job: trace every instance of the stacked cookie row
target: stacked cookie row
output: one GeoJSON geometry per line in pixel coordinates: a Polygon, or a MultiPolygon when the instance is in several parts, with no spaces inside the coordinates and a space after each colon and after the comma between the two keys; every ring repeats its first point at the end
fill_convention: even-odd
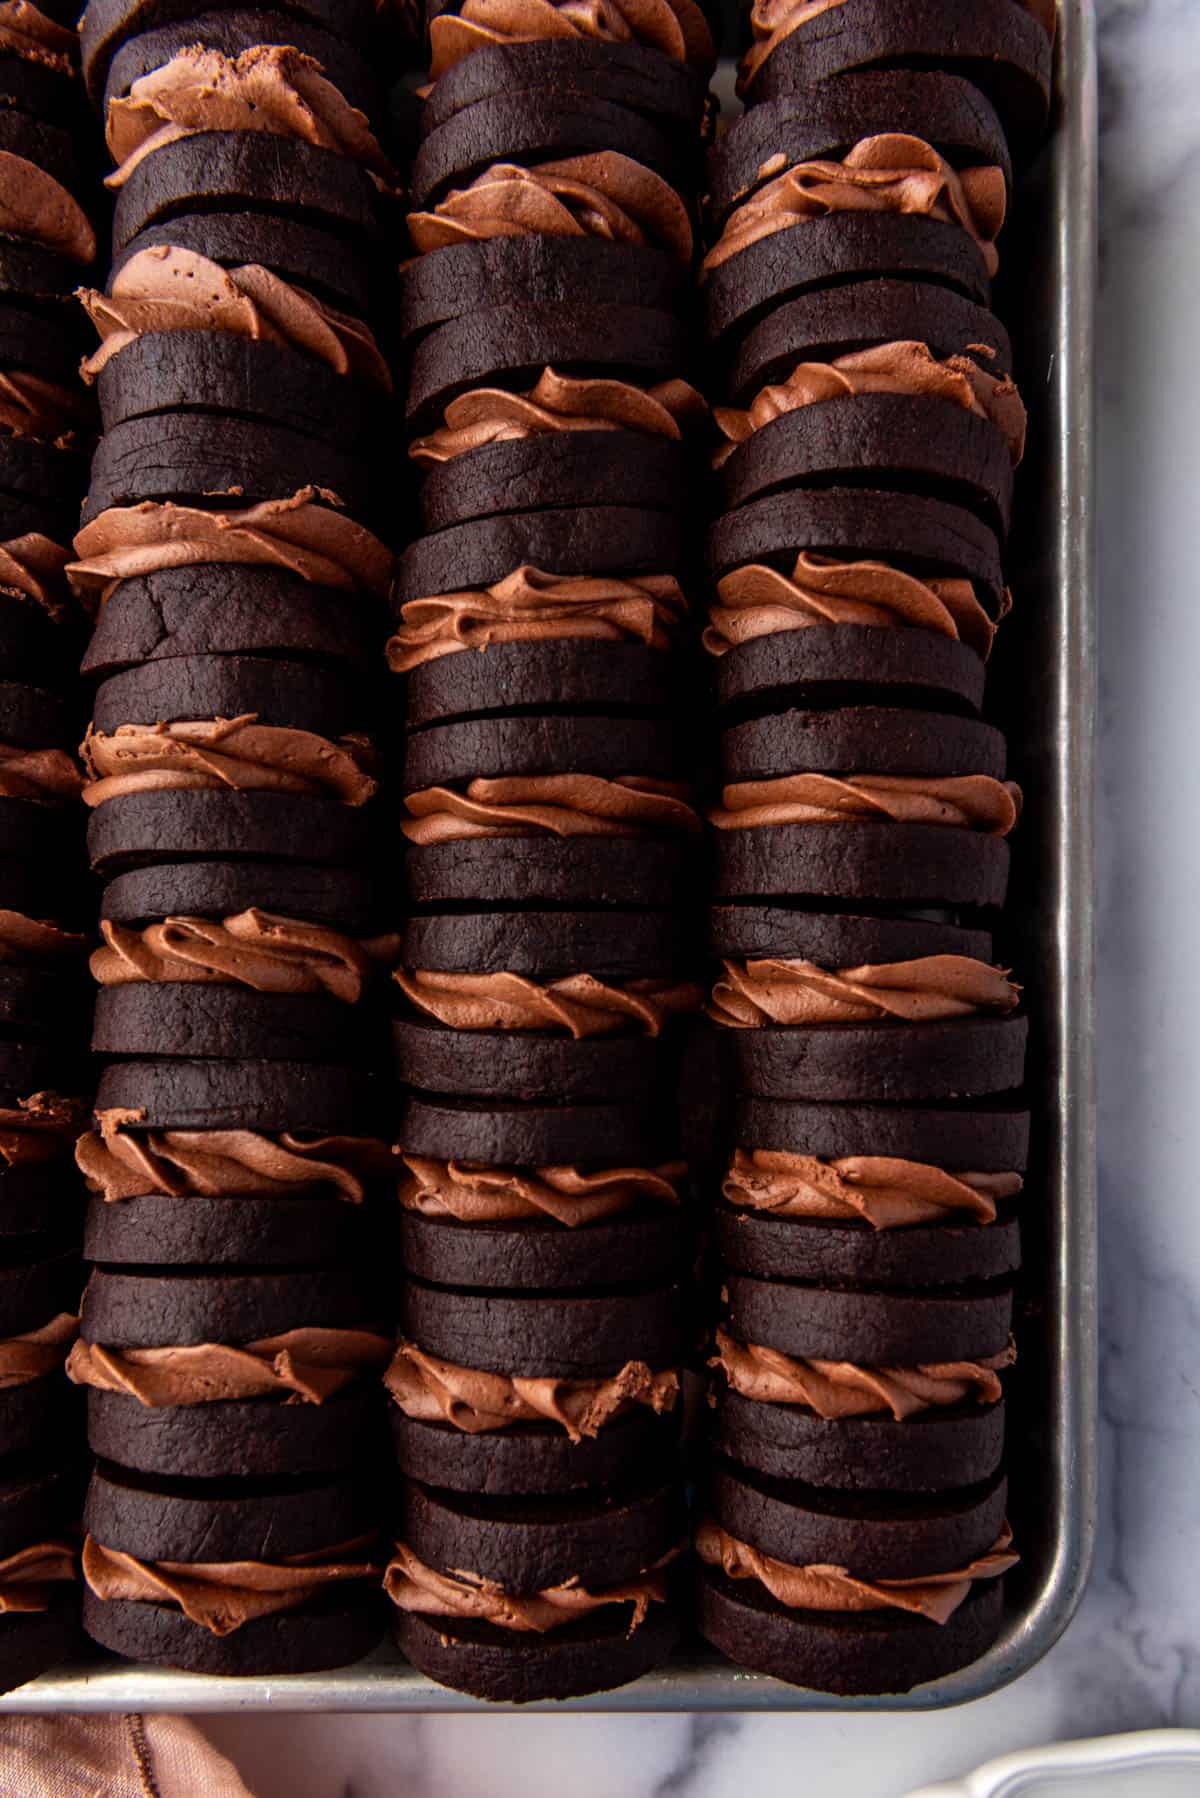
{"type": "Polygon", "coordinates": [[[708,540],[714,595],[704,643],[716,661],[722,796],[714,813],[711,1014],[724,1039],[736,1114],[716,1218],[724,1302],[713,1355],[712,1448],[697,1535],[700,1629],[737,1663],[796,1683],[841,1693],[903,1690],[976,1659],[1001,1628],[1003,1574],[1013,1563],[1002,1450],[1028,1114],[1017,1108],[1028,1032],[1017,988],[992,948],[1021,796],[1006,777],[1004,738],[980,717],[987,654],[1008,602],[1001,561],[1026,423],[1007,333],[988,305],[1012,180],[1012,144],[1024,150],[1044,119],[1050,43],[1043,25],[1013,0],[973,7],[838,0],[827,6],[755,7],[739,84],[749,107],[710,153],[703,294],[722,445],[714,457],[719,513],[708,540]]]}
{"type": "Polygon", "coordinates": [[[106,286],[81,296],[100,341],[85,365],[104,423],[69,576],[96,616],[83,668],[96,684],[84,750],[90,862],[103,883],[92,1049],[103,1059],[93,1127],[76,1152],[91,1194],[84,1245],[92,1266],[69,1372],[87,1393],[89,1443],[98,1459],[85,1507],[85,1628],[122,1656],[215,1672],[279,1672],[337,1665],[363,1654],[379,1636],[379,1374],[389,1355],[392,1302],[380,1265],[377,1186],[390,1163],[375,1072],[387,1032],[377,989],[395,948],[378,930],[369,817],[377,787],[373,666],[391,565],[377,457],[386,440],[390,374],[370,324],[380,306],[382,217],[394,180],[373,124],[379,105],[367,50],[368,6],[303,0],[269,9],[183,8],[166,0],[94,0],[82,24],[83,69],[113,160],[113,261],[106,286]]]}
{"type": "Polygon", "coordinates": [[[419,477],[417,534],[398,560],[390,666],[401,679],[407,738],[398,763],[410,911],[396,981],[404,1286],[400,1342],[387,1378],[401,1484],[388,1588],[403,1652],[432,1678],[484,1697],[517,1700],[567,1696],[619,1684],[663,1660],[678,1636],[675,1590],[685,1527],[677,1449],[685,1323],[687,1173],[681,1158],[675,1082],[686,1021],[699,1007],[684,922],[699,833],[681,718],[693,426],[705,409],[691,384],[688,297],[710,31],[694,0],[661,0],[614,43],[599,13],[466,3],[430,13],[432,76],[411,183],[411,260],[400,275],[410,459],[419,477]]]}
{"type": "Polygon", "coordinates": [[[78,1327],[81,1210],[71,1152],[84,1112],[87,986],[79,767],[72,755],[80,732],[70,687],[79,646],[63,572],[86,475],[93,409],[78,373],[80,334],[72,293],[95,253],[73,7],[7,8],[0,24],[0,1480],[0,1688],[6,1690],[48,1668],[70,1651],[79,1631],[75,1536],[82,1493],[82,1435],[77,1405],[62,1368],[78,1327]]]}

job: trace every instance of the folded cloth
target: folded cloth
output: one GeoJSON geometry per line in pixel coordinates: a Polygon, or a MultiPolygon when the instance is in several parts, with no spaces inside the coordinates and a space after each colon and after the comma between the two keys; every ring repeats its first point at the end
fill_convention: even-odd
{"type": "Polygon", "coordinates": [[[254,1798],[231,1763],[207,1742],[195,1726],[181,1717],[117,1716],[10,1717],[0,1720],[0,1789],[6,1798],[94,1798],[101,1792],[105,1798],[254,1798]]]}

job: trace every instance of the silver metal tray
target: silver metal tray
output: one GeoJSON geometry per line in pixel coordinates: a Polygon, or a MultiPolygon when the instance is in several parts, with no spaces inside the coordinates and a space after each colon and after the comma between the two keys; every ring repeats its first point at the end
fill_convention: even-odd
{"type": "MultiPolygon", "coordinates": [[[[1014,847],[1013,888],[1002,948],[1025,985],[1034,1022],[1030,1087],[1035,1096],[1035,1154],[1023,1216],[1026,1268],[1009,1428],[1013,1518],[1023,1563],[1008,1580],[1010,1615],[1002,1638],[973,1666],[900,1697],[836,1699],[740,1671],[714,1657],[677,1662],[623,1690],[546,1708],[601,1712],[933,1709],[985,1696],[1030,1668],[1064,1630],[1082,1593],[1090,1561],[1095,1516],[1096,1334],[1095,1114],[1092,1058],[1095,631],[1092,526],[1092,361],[1096,244],[1096,66],[1093,0],[1060,0],[1054,130],[1050,141],[1017,193],[1006,241],[1008,283],[997,302],[1013,331],[1031,423],[1029,452],[1018,481],[1018,517],[1008,563],[1016,608],[1003,630],[990,685],[1009,700],[997,719],[1010,733],[1013,772],[1025,789],[1028,804],[1014,847]]],[[[240,1680],[175,1673],[100,1658],[41,1678],[0,1699],[0,1712],[406,1712],[478,1710],[478,1702],[438,1687],[386,1650],[336,1673],[240,1680]]]]}

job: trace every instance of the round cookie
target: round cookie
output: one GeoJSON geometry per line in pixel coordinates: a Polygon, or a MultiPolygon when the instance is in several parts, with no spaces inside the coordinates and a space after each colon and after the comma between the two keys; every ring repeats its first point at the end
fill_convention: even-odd
{"type": "Polygon", "coordinates": [[[86,845],[93,870],[103,878],[165,860],[206,860],[229,855],[306,863],[321,855],[331,866],[351,864],[365,856],[369,833],[364,808],[309,794],[198,789],[147,791],[109,799],[89,814],[86,845]]]}
{"type": "Polygon", "coordinates": [[[366,251],[345,242],[335,230],[316,224],[308,218],[240,211],[231,197],[229,209],[174,212],[168,220],[139,230],[113,258],[109,271],[109,290],[125,265],[144,250],[164,246],[189,250],[230,269],[255,262],[268,268],[281,279],[356,317],[367,317],[373,313],[374,270],[366,251]]]}
{"type": "Polygon", "coordinates": [[[231,861],[169,863],[132,870],[111,880],[101,893],[100,917],[124,925],[138,926],[172,916],[224,918],[254,907],[290,918],[306,920],[353,935],[367,935],[375,916],[371,882],[362,870],[300,863],[283,864],[231,861]]]}
{"type": "Polygon", "coordinates": [[[884,1230],[853,1221],[774,1218],[723,1203],[717,1206],[715,1221],[719,1251],[726,1267],[758,1277],[813,1282],[852,1282],[878,1287],[906,1289],[1012,1278],[1020,1267],[1020,1229],[1015,1215],[1002,1211],[992,1224],[945,1221],[884,1230]]]}
{"type": "Polygon", "coordinates": [[[398,556],[392,598],[396,608],[411,599],[497,583],[521,565],[530,564],[545,572],[562,575],[596,574],[623,575],[678,573],[686,566],[683,529],[678,514],[630,507],[596,507],[495,515],[423,537],[406,546],[398,556]]]}
{"type": "Polygon", "coordinates": [[[82,1251],[89,1260],[107,1265],[236,1266],[287,1267],[300,1264],[339,1263],[361,1254],[366,1245],[365,1222],[357,1207],[338,1197],[318,1197],[319,1186],[310,1193],[279,1198],[238,1195],[229,1197],[145,1195],[109,1202],[93,1196],[87,1209],[82,1251]]]}
{"type": "Polygon", "coordinates": [[[736,1141],[743,1146],[796,1151],[831,1159],[861,1154],[919,1161],[957,1171],[999,1172],[1024,1170],[1029,1159],[1030,1113],[1003,1105],[903,1107],[868,1105],[817,1104],[741,1096],[737,1102],[736,1141]]]}
{"type": "Polygon", "coordinates": [[[354,1008],[327,994],[266,992],[235,984],[167,982],[132,982],[101,988],[96,995],[91,1042],[93,1054],[119,1057],[335,1062],[366,1066],[373,1054],[372,1031],[354,1008]]]}
{"type": "Polygon", "coordinates": [[[243,1128],[269,1133],[284,1132],[361,1135],[373,1133],[378,1121],[379,1100],[372,1079],[358,1070],[332,1065],[174,1060],[170,1062],[122,1061],[101,1070],[95,1095],[95,1112],[134,1111],[138,1128],[174,1130],[225,1130],[243,1128]]]}
{"type": "Polygon", "coordinates": [[[683,511],[686,502],[688,463],[684,446],[668,437],[627,430],[538,432],[524,438],[493,441],[428,470],[420,483],[419,504],[422,528],[434,532],[507,511],[523,514],[545,507],[571,508],[580,505],[683,511]]]}
{"type": "Polygon", "coordinates": [[[674,654],[634,641],[600,641],[578,638],[492,642],[482,652],[467,651],[441,655],[411,668],[405,676],[405,719],[413,730],[435,723],[509,713],[524,709],[601,707],[607,712],[667,713],[678,697],[679,673],[674,654]]]}
{"type": "Polygon", "coordinates": [[[623,1287],[603,1292],[508,1295],[438,1287],[410,1279],[400,1297],[400,1331],[427,1354],[473,1368],[514,1376],[549,1377],[577,1380],[603,1379],[616,1374],[628,1361],[643,1361],[656,1370],[676,1368],[688,1350],[683,1298],[680,1286],[623,1287]]]}
{"type": "Polygon", "coordinates": [[[651,1103],[619,1106],[603,1102],[570,1106],[496,1102],[487,1105],[408,1091],[402,1096],[396,1126],[396,1143],[400,1153],[440,1160],[513,1167],[574,1166],[593,1168],[634,1165],[653,1166],[671,1159],[677,1148],[671,1123],[651,1103]]]}
{"type": "Polygon", "coordinates": [[[394,1402],[389,1407],[392,1439],[400,1472],[442,1489],[491,1495],[590,1493],[628,1478],[630,1468],[670,1479],[676,1470],[679,1444],[678,1408],[661,1415],[638,1405],[604,1425],[597,1434],[573,1442],[565,1430],[551,1423],[516,1424],[495,1432],[467,1433],[450,1424],[409,1418],[394,1402]]]}
{"type": "Polygon", "coordinates": [[[669,1280],[678,1275],[692,1241],[679,1207],[647,1199],[609,1219],[567,1228],[550,1219],[508,1223],[460,1223],[402,1210],[400,1217],[400,1249],[407,1274],[439,1285],[486,1287],[497,1290],[570,1289],[621,1282],[635,1268],[640,1279],[669,1280]]]}
{"type": "Polygon", "coordinates": [[[152,662],[114,676],[99,685],[92,704],[93,729],[108,735],[127,723],[146,724],[238,717],[252,713],[260,724],[299,730],[335,741],[352,733],[362,722],[361,686],[347,672],[310,663],[269,658],[201,654],[152,662]]]}
{"type": "Polygon", "coordinates": [[[130,1600],[101,1601],[89,1590],[83,1594],[82,1617],[84,1630],[93,1641],[130,1662],[171,1667],[190,1673],[244,1677],[321,1672],[360,1660],[378,1645],[384,1626],[378,1599],[371,1589],[348,1596],[336,1586],[299,1609],[260,1616],[227,1635],[217,1636],[195,1624],[181,1612],[163,1605],[130,1600]]]}
{"type": "Polygon", "coordinates": [[[1012,1289],[1008,1282],[915,1292],[838,1288],[735,1274],[727,1275],[729,1329],[739,1340],[766,1346],[793,1357],[852,1362],[867,1366],[905,1366],[981,1359],[1001,1354],[1008,1345],[1012,1318],[1012,1289]]]}
{"type": "Polygon", "coordinates": [[[698,148],[705,97],[704,83],[698,73],[686,64],[641,44],[567,37],[482,45],[438,76],[424,104],[424,130],[433,132],[467,107],[524,91],[613,103],[653,121],[661,130],[677,133],[698,148]]]}

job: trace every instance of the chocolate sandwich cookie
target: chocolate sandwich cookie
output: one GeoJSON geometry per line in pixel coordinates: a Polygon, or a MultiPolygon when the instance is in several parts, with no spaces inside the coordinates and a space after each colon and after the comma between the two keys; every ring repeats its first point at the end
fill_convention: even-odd
{"type": "Polygon", "coordinates": [[[883,69],[841,74],[808,91],[787,91],[746,109],[710,149],[706,157],[708,234],[716,240],[731,213],[789,169],[814,162],[837,163],[861,140],[894,134],[916,137],[936,149],[953,171],[998,168],[1007,190],[1012,186],[1012,164],[1003,127],[992,103],[971,81],[940,68],[883,69]]]}
{"type": "Polygon", "coordinates": [[[106,433],[132,421],[179,413],[279,426],[346,451],[366,449],[382,423],[382,402],[371,389],[337,372],[315,357],[283,345],[246,338],[224,330],[162,330],[138,337],[105,361],[95,384],[106,433]]]}
{"type": "Polygon", "coordinates": [[[725,1031],[739,1089],[762,1097],[855,1102],[906,1102],[1002,1092],[1021,1085],[1028,1020],[1016,1014],[1020,991],[992,961],[990,934],[931,922],[751,906],[718,908],[713,915],[713,945],[721,960],[708,1013],[725,1031]]]}
{"type": "Polygon", "coordinates": [[[195,9],[188,16],[139,31],[123,41],[110,61],[104,82],[101,115],[106,118],[113,101],[125,98],[138,80],[166,66],[178,53],[197,50],[218,51],[231,58],[257,47],[285,44],[317,64],[322,77],[331,83],[351,105],[371,119],[379,109],[379,88],[364,54],[354,40],[294,14],[289,19],[287,7],[256,8],[238,5],[213,9],[203,0],[195,0],[195,9]]]}
{"type": "Polygon", "coordinates": [[[673,1120],[654,1104],[618,1105],[602,1102],[566,1106],[498,1101],[486,1104],[408,1091],[401,1096],[395,1141],[400,1155],[445,1162],[459,1161],[469,1166],[532,1168],[580,1166],[586,1168],[657,1164],[670,1161],[678,1150],[673,1120]]]}
{"type": "MultiPolygon", "coordinates": [[[[475,387],[497,387],[517,394],[529,391],[548,368],[568,377],[578,370],[591,379],[628,382],[644,388],[678,377],[690,362],[687,336],[679,317],[666,310],[612,299],[605,297],[582,304],[577,294],[566,317],[559,304],[526,302],[490,305],[467,316],[448,320],[424,336],[411,354],[405,416],[413,430],[434,430],[451,400],[475,387]]],[[[600,492],[591,504],[609,504],[600,492]]]]}
{"type": "Polygon", "coordinates": [[[656,718],[534,716],[489,718],[427,728],[409,736],[402,775],[410,894],[417,905],[477,900],[498,903],[655,908],[667,906],[685,874],[695,840],[695,816],[678,777],[680,744],[669,724],[656,718]]]}
{"type": "Polygon", "coordinates": [[[487,1099],[632,1102],[667,1079],[677,1046],[678,1016],[699,1006],[700,989],[681,977],[677,924],[670,913],[526,912],[455,914],[413,919],[406,928],[396,979],[404,999],[393,1025],[396,1071],[402,1083],[428,1091],[487,1099]]]}
{"type": "Polygon", "coordinates": [[[355,1069],[334,1065],[177,1060],[169,1062],[127,1061],[111,1064],[100,1071],[94,1106],[98,1115],[111,1111],[134,1113],[133,1128],[150,1130],[221,1131],[244,1129],[262,1132],[331,1135],[372,1135],[379,1120],[380,1101],[370,1077],[355,1069]]]}
{"type": "Polygon", "coordinates": [[[109,288],[124,268],[136,256],[149,249],[179,248],[201,255],[229,270],[256,263],[325,303],[360,319],[373,314],[374,268],[368,252],[348,244],[335,232],[301,217],[218,209],[174,213],[167,222],[147,226],[114,255],[109,271],[109,288]]]}
{"type": "MultiPolygon", "coordinates": [[[[87,848],[92,870],[106,880],[123,871],[171,860],[211,859],[229,855],[307,863],[319,857],[332,866],[359,863],[368,849],[369,823],[362,807],[309,792],[202,790],[154,790],[147,788],[108,798],[90,813],[87,830],[87,848]]],[[[4,828],[4,806],[0,806],[0,836],[4,828]]]]}
{"type": "Polygon", "coordinates": [[[676,1285],[645,1286],[630,1284],[584,1294],[544,1292],[514,1296],[436,1286],[412,1279],[400,1296],[401,1331],[427,1355],[503,1376],[571,1382],[610,1380],[629,1362],[640,1362],[653,1369],[676,1369],[688,1352],[682,1289],[676,1285]]]}
{"type": "Polygon", "coordinates": [[[825,361],[881,343],[920,341],[938,358],[967,355],[981,368],[1001,377],[1013,373],[1012,343],[1006,328],[991,310],[934,283],[893,279],[864,280],[805,294],[773,310],[744,337],[729,364],[727,391],[733,404],[747,405],[761,387],[785,380],[798,361],[825,361]]]}
{"type": "Polygon", "coordinates": [[[368,1221],[355,1207],[338,1198],[321,1197],[312,1195],[277,1198],[241,1195],[218,1196],[148,1194],[111,1202],[95,1196],[88,1205],[84,1222],[83,1249],[86,1259],[112,1266],[276,1266],[339,1263],[363,1254],[372,1242],[368,1221]]]}
{"type": "Polygon", "coordinates": [[[829,897],[911,905],[997,905],[1003,902],[1008,870],[1007,836],[1018,816],[1019,792],[1003,780],[1006,745],[999,731],[974,720],[881,707],[846,707],[830,711],[790,712],[735,724],[722,737],[723,797],[710,819],[716,826],[716,898],[829,897]]]}
{"type": "MultiPolygon", "coordinates": [[[[223,5],[220,0],[89,0],[80,27],[80,45],[85,85],[94,103],[99,106],[113,59],[129,39],[196,18],[198,13],[242,12],[241,4],[223,5]]],[[[270,10],[301,25],[310,25],[355,44],[363,42],[372,15],[369,0],[277,0],[270,10]]]]}
{"type": "Polygon", "coordinates": [[[688,191],[696,158],[694,142],[690,154],[662,124],[601,95],[539,88],[503,91],[456,110],[437,125],[423,119],[423,137],[410,172],[409,208],[422,213],[432,211],[447,194],[465,187],[495,163],[535,169],[542,163],[619,152],[682,193],[688,191]]]}
{"type": "Polygon", "coordinates": [[[0,1619],[0,1689],[8,1691],[48,1670],[74,1653],[79,1637],[79,1592],[75,1542],[82,1483],[73,1472],[49,1464],[44,1451],[34,1458],[13,1460],[0,1477],[0,1581],[21,1594],[0,1619]]]}
{"type": "Polygon", "coordinates": [[[954,0],[904,0],[904,4],[883,4],[878,0],[841,0],[841,4],[821,9],[795,26],[788,22],[768,35],[755,31],[756,42],[741,62],[738,90],[755,106],[856,70],[934,67],[961,76],[982,89],[995,107],[1009,138],[1024,156],[1030,153],[1046,125],[1052,57],[1049,35],[1030,9],[1014,0],[992,0],[971,8],[968,18],[954,0]]]}
{"type": "Polygon", "coordinates": [[[1001,1577],[1017,1560],[1004,1514],[1004,1480],[927,1500],[881,1500],[871,1496],[839,1503],[786,1482],[764,1480],[718,1465],[711,1495],[712,1508],[699,1525],[695,1542],[702,1565],[696,1603],[700,1632],[738,1664],[807,1687],[844,1694],[900,1691],[942,1676],[982,1655],[999,1630],[1002,1618],[1001,1577]]]}
{"type": "Polygon", "coordinates": [[[646,1672],[671,1650],[677,1631],[667,1571],[679,1551],[684,1521],[680,1496],[674,1488],[637,1486],[583,1499],[467,1499],[405,1481],[399,1497],[396,1551],[384,1577],[385,1591],[397,1609],[397,1640],[416,1666],[441,1682],[479,1697],[517,1703],[607,1689],[646,1672]],[[576,1595],[562,1609],[564,1591],[576,1595]]]}
{"type": "Polygon", "coordinates": [[[311,1672],[357,1660],[376,1644],[384,1621],[377,1588],[383,1557],[377,1536],[379,1513],[359,1483],[342,1477],[277,1480],[158,1478],[102,1463],[92,1475],[84,1511],[84,1627],[95,1641],[128,1659],[212,1674],[241,1675],[311,1672]],[[205,1580],[208,1565],[220,1567],[219,1578],[205,1580]],[[229,1579],[230,1564],[240,1568],[241,1582],[229,1579]]]}
{"type": "Polygon", "coordinates": [[[686,275],[675,258],[651,246],[625,245],[617,258],[608,242],[590,237],[502,236],[433,249],[408,262],[399,273],[397,315],[401,337],[412,340],[437,327],[481,311],[518,305],[548,309],[578,305],[581,294],[602,293],[606,304],[666,312],[678,309],[686,290],[686,275]]]}
{"type": "Polygon", "coordinates": [[[0,1392],[0,1456],[19,1455],[38,1449],[76,1426],[75,1404],[62,1370],[76,1332],[82,1273],[76,1251],[63,1252],[61,1234],[47,1238],[11,1238],[5,1243],[0,1266],[0,1366],[4,1377],[0,1392]]]}
{"type": "MultiPolygon", "coordinates": [[[[588,105],[600,100],[636,114],[681,140],[681,147],[698,153],[705,98],[705,83],[699,70],[654,48],[634,42],[600,41],[582,37],[548,37],[541,40],[483,43],[438,76],[423,106],[423,129],[429,135],[463,111],[484,102],[521,94],[570,98],[588,105]]],[[[606,147],[625,147],[621,138],[615,136],[606,147]]]]}
{"type": "Polygon", "coordinates": [[[298,731],[334,741],[350,736],[361,723],[364,702],[358,685],[346,671],[305,662],[250,656],[203,654],[151,662],[113,676],[98,686],[92,705],[92,728],[96,733],[113,734],[122,726],[237,718],[250,714],[262,726],[298,731]]]}
{"type": "MultiPolygon", "coordinates": [[[[349,664],[357,673],[374,665],[383,622],[377,603],[367,596],[316,585],[287,569],[214,563],[164,569],[117,582],[103,602],[83,658],[82,673],[101,679],[139,665],[210,656],[270,656],[316,664],[349,664]]],[[[0,634],[6,616],[0,613],[0,634]]]]}
{"type": "Polygon", "coordinates": [[[104,1056],[208,1059],[367,1064],[373,1055],[372,1033],[350,1008],[322,993],[255,991],[244,986],[170,981],[105,986],[96,994],[91,1041],[92,1052],[104,1056]]]}
{"type": "Polygon", "coordinates": [[[178,215],[218,209],[301,217],[349,244],[352,253],[373,250],[380,230],[378,196],[369,173],[350,157],[295,139],[271,136],[269,153],[264,153],[262,132],[248,130],[200,132],[172,141],[137,163],[121,185],[113,212],[112,254],[120,254],[137,235],[178,215]]]}
{"type": "Polygon", "coordinates": [[[632,430],[552,430],[492,441],[429,470],[420,483],[419,504],[422,528],[434,532],[507,511],[522,514],[542,508],[584,505],[681,511],[685,504],[687,462],[680,442],[632,430]]]}
{"type": "Polygon", "coordinates": [[[213,861],[166,864],[134,870],[113,879],[102,891],[100,906],[101,919],[120,926],[137,927],[172,917],[222,919],[251,910],[309,922],[356,937],[369,936],[376,916],[371,882],[363,870],[302,863],[279,865],[249,861],[213,861]]]}
{"type": "MultiPolygon", "coordinates": [[[[409,728],[530,709],[601,707],[610,715],[668,713],[678,698],[680,672],[668,646],[616,637],[598,639],[553,634],[556,627],[569,633],[570,619],[560,623],[561,613],[545,625],[547,636],[490,641],[473,653],[443,653],[405,668],[405,715],[409,728]]],[[[542,585],[547,615],[557,606],[577,604],[584,618],[635,615],[637,630],[653,638],[663,633],[662,616],[675,621],[674,595],[681,590],[671,576],[647,582],[597,576],[546,580],[542,585]]],[[[419,626],[392,638],[392,656],[398,660],[410,657],[419,626]]],[[[521,602],[527,601],[534,577],[518,569],[502,587],[517,591],[521,602]]],[[[478,597],[489,602],[488,612],[502,616],[506,593],[493,590],[478,597]]],[[[452,597],[445,609],[447,635],[455,629],[452,597]]],[[[470,594],[464,594],[464,611],[470,616],[470,594]]],[[[417,605],[414,613],[434,611],[417,605]]]]}
{"type": "Polygon", "coordinates": [[[153,500],[215,506],[287,499],[304,488],[313,486],[360,521],[370,522],[376,506],[369,464],[355,453],[280,424],[213,413],[167,414],[130,418],[104,433],[95,454],[82,519],[85,526],[111,507],[130,506],[153,500]]]}
{"type": "Polygon", "coordinates": [[[89,1442],[97,1456],[140,1471],[190,1478],[218,1478],[232,1465],[249,1478],[318,1472],[350,1465],[371,1429],[378,1397],[374,1376],[387,1361],[390,1345],[378,1322],[381,1303],[357,1271],[335,1267],[263,1272],[156,1272],[94,1268],[84,1295],[80,1339],[68,1364],[71,1378],[88,1389],[89,1442]]]}

